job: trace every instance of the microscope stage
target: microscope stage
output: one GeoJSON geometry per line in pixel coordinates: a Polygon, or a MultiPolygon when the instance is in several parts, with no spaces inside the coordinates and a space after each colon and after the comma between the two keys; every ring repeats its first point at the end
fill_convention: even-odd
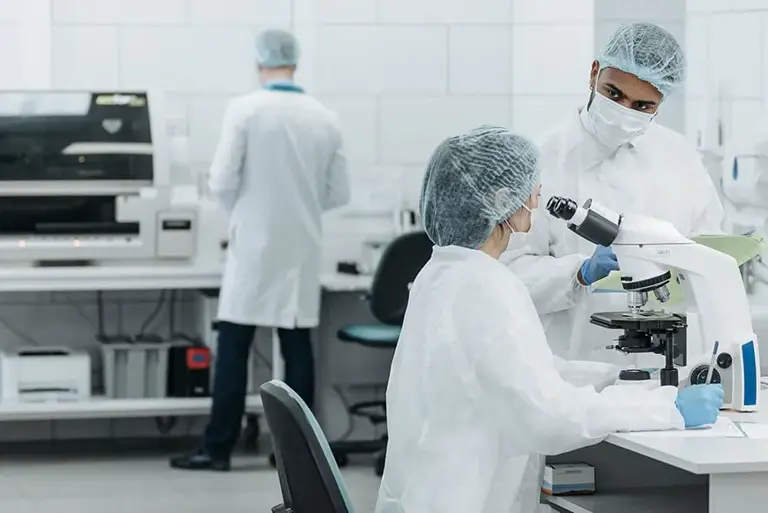
{"type": "Polygon", "coordinates": [[[667,331],[676,331],[687,327],[685,316],[677,314],[660,311],[645,311],[641,310],[636,312],[629,311],[596,313],[591,316],[590,322],[598,326],[610,329],[620,329],[634,331],[646,331],[650,332],[667,331]]]}

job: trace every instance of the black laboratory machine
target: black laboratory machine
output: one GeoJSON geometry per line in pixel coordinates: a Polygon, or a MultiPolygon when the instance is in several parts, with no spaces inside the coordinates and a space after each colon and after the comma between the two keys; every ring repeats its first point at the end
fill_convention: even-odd
{"type": "Polygon", "coordinates": [[[6,265],[86,265],[135,264],[141,262],[183,262],[194,257],[197,217],[195,207],[174,207],[168,185],[169,162],[165,138],[166,132],[160,100],[146,92],[0,91],[0,260],[6,265]]]}

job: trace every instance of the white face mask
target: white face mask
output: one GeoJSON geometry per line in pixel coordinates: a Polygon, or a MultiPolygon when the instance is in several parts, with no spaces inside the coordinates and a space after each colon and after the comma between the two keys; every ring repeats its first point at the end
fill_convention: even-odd
{"type": "Polygon", "coordinates": [[[589,121],[588,128],[600,143],[613,149],[617,148],[633,140],[647,130],[656,115],[642,112],[627,108],[599,93],[595,93],[587,112],[589,121]]]}
{"type": "MultiPolygon", "coordinates": [[[[504,223],[511,232],[510,239],[515,238],[522,239],[526,238],[527,235],[530,231],[532,227],[532,216],[531,219],[531,226],[526,232],[520,231],[515,229],[508,220],[503,220],[504,223]]],[[[532,210],[528,207],[526,205],[522,205],[522,209],[523,208],[532,214],[532,210]]]]}

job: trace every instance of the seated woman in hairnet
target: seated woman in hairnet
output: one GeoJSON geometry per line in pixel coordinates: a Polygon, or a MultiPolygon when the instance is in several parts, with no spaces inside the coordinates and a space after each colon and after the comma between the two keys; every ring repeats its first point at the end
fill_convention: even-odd
{"type": "Polygon", "coordinates": [[[597,443],[613,431],[680,429],[714,423],[724,400],[720,385],[703,385],[686,388],[662,387],[650,390],[627,386],[610,386],[598,393],[593,386],[576,386],[563,379],[547,343],[541,323],[525,285],[498,260],[512,235],[525,233],[531,228],[531,212],[538,204],[538,152],[530,142],[500,127],[482,127],[443,141],[430,158],[422,188],[420,210],[426,232],[435,245],[432,257],[414,281],[387,388],[388,442],[386,465],[376,508],[376,513],[532,513],[538,508],[543,456],[561,453],[597,443]]]}

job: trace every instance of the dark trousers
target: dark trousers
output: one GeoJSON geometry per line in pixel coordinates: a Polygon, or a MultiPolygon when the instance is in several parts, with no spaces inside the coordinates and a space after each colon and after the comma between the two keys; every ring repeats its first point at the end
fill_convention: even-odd
{"type": "MultiPolygon", "coordinates": [[[[250,349],[256,330],[256,326],[248,326],[227,322],[218,322],[218,344],[215,366],[211,416],[204,434],[204,445],[209,454],[216,458],[229,458],[240,434],[247,390],[248,364],[250,349]]],[[[285,366],[285,381],[305,402],[312,410],[314,395],[314,363],[309,329],[278,329],[281,351],[285,366]]]]}

